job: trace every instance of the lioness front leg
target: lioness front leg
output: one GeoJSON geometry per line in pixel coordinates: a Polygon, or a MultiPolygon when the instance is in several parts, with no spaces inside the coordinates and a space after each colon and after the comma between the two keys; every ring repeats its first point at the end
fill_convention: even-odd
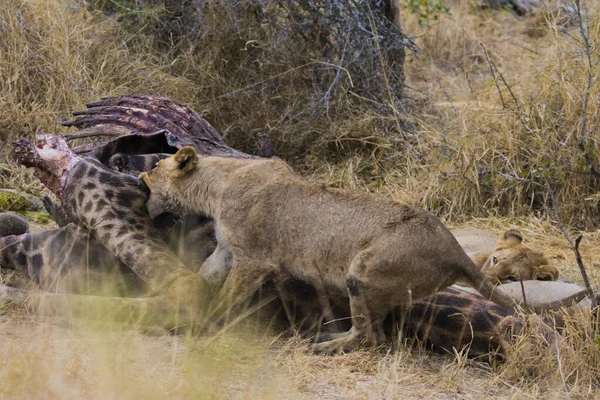
{"type": "Polygon", "coordinates": [[[211,314],[213,317],[213,322],[226,322],[229,318],[231,310],[254,294],[259,288],[269,274],[276,270],[274,266],[248,258],[244,258],[234,255],[233,266],[229,275],[219,293],[216,305],[211,314]]]}

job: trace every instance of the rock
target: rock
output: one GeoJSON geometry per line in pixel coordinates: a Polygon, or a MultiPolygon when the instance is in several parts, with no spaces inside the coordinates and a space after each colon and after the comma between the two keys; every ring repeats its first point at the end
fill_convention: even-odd
{"type": "Polygon", "coordinates": [[[455,237],[460,245],[467,254],[467,255],[472,256],[481,251],[493,250],[497,244],[498,238],[498,234],[488,231],[470,227],[466,227],[464,228],[454,229],[450,231],[455,237]]]}
{"type": "Polygon", "coordinates": [[[29,232],[29,227],[28,223],[26,219],[18,215],[11,212],[0,212],[0,237],[12,235],[20,235],[29,232]]]}
{"type": "Polygon", "coordinates": [[[8,211],[45,211],[43,203],[41,199],[33,195],[12,189],[0,189],[0,209],[8,211]]]}
{"type": "MultiPolygon", "coordinates": [[[[523,282],[528,305],[533,306],[538,306],[550,302],[561,300],[584,290],[585,288],[575,284],[556,281],[545,281],[529,280],[523,282]]],[[[520,304],[523,304],[523,299],[522,290],[520,282],[513,282],[497,286],[504,292],[520,304]]],[[[465,287],[454,285],[460,289],[472,293],[479,293],[474,289],[469,287],[465,287]]]]}

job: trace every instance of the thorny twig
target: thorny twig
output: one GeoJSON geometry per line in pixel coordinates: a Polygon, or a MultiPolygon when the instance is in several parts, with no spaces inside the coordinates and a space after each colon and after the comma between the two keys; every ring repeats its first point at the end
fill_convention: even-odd
{"type": "Polygon", "coordinates": [[[508,109],[503,97],[501,90],[496,79],[500,78],[508,90],[514,102],[518,112],[520,112],[520,108],[519,103],[516,97],[511,88],[508,84],[503,75],[489,56],[487,50],[483,44],[484,43],[480,43],[481,48],[482,47],[491,72],[494,79],[494,83],[498,91],[504,109],[508,109]]]}

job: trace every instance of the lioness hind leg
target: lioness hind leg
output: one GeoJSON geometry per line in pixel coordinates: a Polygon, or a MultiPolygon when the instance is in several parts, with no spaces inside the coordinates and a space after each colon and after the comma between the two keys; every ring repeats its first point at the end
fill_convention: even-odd
{"type": "Polygon", "coordinates": [[[371,345],[375,346],[385,341],[385,336],[382,322],[386,312],[382,312],[378,309],[375,313],[369,309],[364,294],[358,293],[349,289],[351,310],[353,326],[348,332],[331,334],[325,335],[325,338],[330,340],[321,342],[313,345],[312,350],[315,352],[329,354],[340,351],[350,351],[356,348],[360,344],[363,339],[371,345]]]}
{"type": "Polygon", "coordinates": [[[365,263],[370,257],[366,252],[357,256],[352,262],[346,282],[350,303],[352,322],[353,326],[347,333],[343,334],[332,335],[333,340],[319,343],[313,346],[314,352],[326,353],[330,353],[338,351],[349,351],[358,346],[363,338],[372,345],[377,345],[385,341],[385,335],[383,329],[383,319],[389,310],[386,304],[377,301],[380,294],[376,287],[371,287],[367,285],[360,279],[361,271],[366,271],[365,263]]]}

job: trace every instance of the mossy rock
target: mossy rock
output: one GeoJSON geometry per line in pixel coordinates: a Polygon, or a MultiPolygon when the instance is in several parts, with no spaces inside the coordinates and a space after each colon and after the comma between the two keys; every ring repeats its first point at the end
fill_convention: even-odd
{"type": "Polygon", "coordinates": [[[27,210],[30,206],[30,202],[25,198],[16,193],[9,191],[2,190],[0,193],[0,209],[8,211],[20,211],[27,210]]]}
{"type": "Polygon", "coordinates": [[[22,216],[12,212],[0,212],[0,237],[11,235],[19,235],[27,233],[29,230],[29,225],[27,220],[22,216]]]}
{"type": "Polygon", "coordinates": [[[23,193],[12,189],[0,189],[0,210],[11,211],[24,217],[28,220],[36,223],[40,225],[52,225],[54,221],[51,217],[45,210],[42,200],[37,197],[27,193],[23,193]]]}
{"type": "Polygon", "coordinates": [[[0,189],[0,210],[20,212],[27,211],[45,211],[42,200],[37,197],[27,193],[23,193],[12,189],[0,189]]]}
{"type": "Polygon", "coordinates": [[[37,211],[24,211],[18,213],[22,215],[28,220],[34,222],[40,225],[52,225],[54,222],[51,216],[47,212],[37,211]]]}

